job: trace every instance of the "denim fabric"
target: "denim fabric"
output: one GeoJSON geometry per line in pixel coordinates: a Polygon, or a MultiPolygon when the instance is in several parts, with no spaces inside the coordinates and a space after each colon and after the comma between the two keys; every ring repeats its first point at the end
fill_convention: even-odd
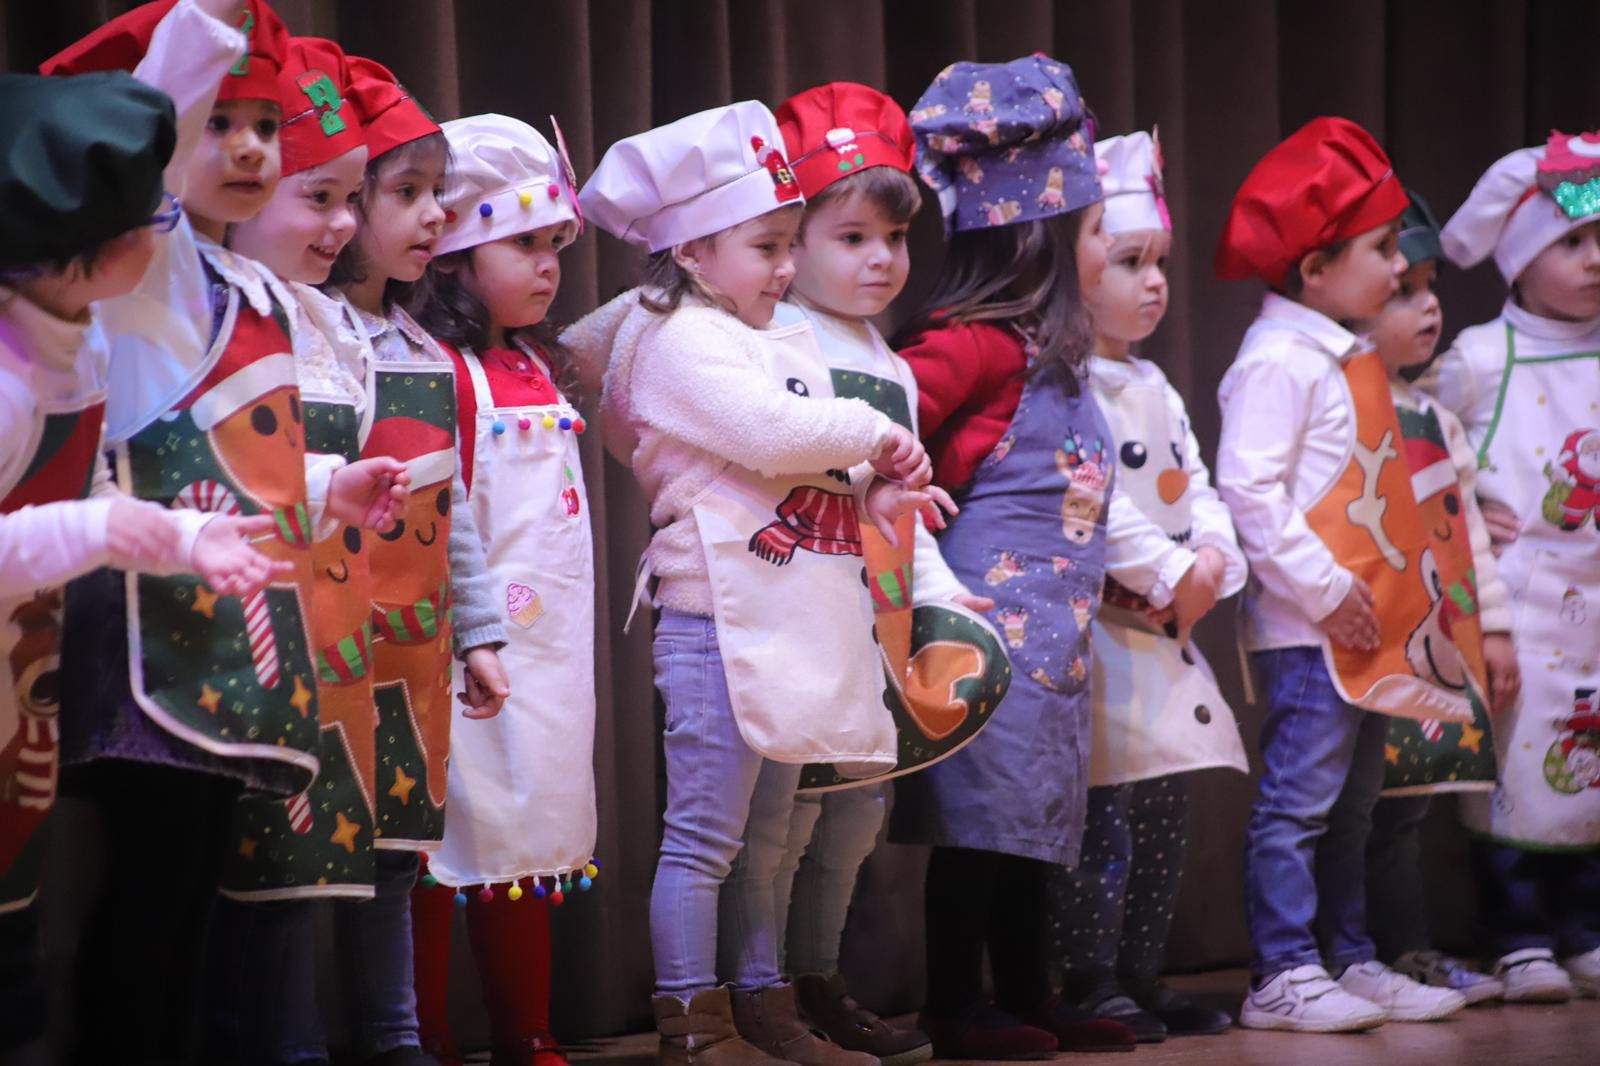
{"type": "Polygon", "coordinates": [[[1421,827],[1432,802],[1432,795],[1384,797],[1373,810],[1371,831],[1366,852],[1366,872],[1368,928],[1381,959],[1391,962],[1406,952],[1428,948],[1428,919],[1422,862],[1421,827]]]}
{"type": "Polygon", "coordinates": [[[382,849],[375,852],[375,897],[368,901],[338,901],[334,903],[335,946],[349,1041],[359,1061],[399,1047],[420,1045],[416,1003],[410,901],[421,861],[415,852],[382,849]]]}
{"type": "Polygon", "coordinates": [[[833,792],[798,795],[790,821],[787,846],[778,869],[774,890],[782,973],[834,975],[838,970],[841,941],[860,868],[873,851],[884,820],[887,784],[877,783],[833,792]]]}
{"type": "Polygon", "coordinates": [[[328,1062],[327,1042],[318,1010],[314,934],[314,902],[310,900],[247,902],[224,898],[218,900],[210,946],[203,1060],[240,1066],[298,1066],[328,1062]]]}
{"type": "Polygon", "coordinates": [[[1600,948],[1600,850],[1584,852],[1539,852],[1484,840],[1475,840],[1473,850],[1482,915],[1494,948],[1501,954],[1529,948],[1551,949],[1560,959],[1600,948]]]}

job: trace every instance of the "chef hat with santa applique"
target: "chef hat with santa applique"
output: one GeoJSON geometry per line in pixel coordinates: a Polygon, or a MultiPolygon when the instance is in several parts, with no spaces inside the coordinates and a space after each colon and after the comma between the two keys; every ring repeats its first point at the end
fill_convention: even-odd
{"type": "Polygon", "coordinates": [[[1095,154],[1101,169],[1100,179],[1105,198],[1104,227],[1109,234],[1149,230],[1171,230],[1172,226],[1163,184],[1163,163],[1158,136],[1155,132],[1135,132],[1095,142],[1095,154]]]}
{"type": "Polygon", "coordinates": [[[782,134],[771,112],[758,101],[743,101],[700,112],[612,144],[580,193],[583,212],[606,232],[656,253],[746,222],[786,205],[803,203],[802,192],[784,156],[782,134]]]}
{"type": "Polygon", "coordinates": [[[1573,230],[1600,216],[1600,133],[1572,135],[1552,131],[1546,145],[1515,150],[1494,163],[1479,180],[1463,204],[1444,226],[1441,235],[1444,251],[1456,265],[1466,268],[1492,256],[1506,283],[1512,283],[1541,251],[1573,230]]]}
{"type": "Polygon", "coordinates": [[[852,82],[834,82],[798,93],[782,103],[775,115],[794,174],[804,196],[809,200],[837,181],[873,167],[889,167],[910,175],[915,161],[915,140],[905,112],[893,99],[875,89],[852,82]]]}
{"type": "Polygon", "coordinates": [[[279,131],[283,176],[289,176],[327,163],[367,143],[356,109],[347,98],[349,75],[345,54],[337,44],[324,38],[291,38],[285,64],[279,78],[279,97],[282,116],[279,131]]]}
{"type": "Polygon", "coordinates": [[[442,128],[451,149],[452,167],[443,203],[447,211],[447,225],[435,248],[436,254],[442,255],[569,221],[582,231],[582,219],[573,172],[557,125],[555,146],[528,124],[500,114],[484,114],[447,122],[442,128]]]}

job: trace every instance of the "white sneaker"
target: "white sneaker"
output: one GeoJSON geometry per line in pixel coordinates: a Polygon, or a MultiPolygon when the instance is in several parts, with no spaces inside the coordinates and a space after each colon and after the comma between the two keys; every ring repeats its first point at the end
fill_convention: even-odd
{"type": "Polygon", "coordinates": [[[1571,999],[1574,993],[1573,982],[1567,971],[1556,963],[1552,952],[1547,949],[1531,948],[1512,952],[1497,960],[1493,972],[1505,985],[1504,1001],[1509,1002],[1564,1003],[1571,999]]]}
{"type": "Polygon", "coordinates": [[[1560,963],[1569,976],[1575,993],[1581,997],[1591,998],[1600,997],[1600,947],[1588,952],[1566,958],[1560,963]]]}
{"type": "Polygon", "coordinates": [[[1473,969],[1464,961],[1435,950],[1415,950],[1404,954],[1395,960],[1393,969],[1424,985],[1453,989],[1461,993],[1469,1006],[1501,997],[1505,991],[1505,984],[1497,978],[1473,969]]]}
{"type": "Polygon", "coordinates": [[[1463,994],[1452,989],[1431,987],[1418,982],[1374,960],[1347,967],[1337,981],[1347,992],[1373,1003],[1384,1009],[1392,1021],[1417,1022],[1439,1020],[1465,1008],[1467,1001],[1463,994]]]}
{"type": "Polygon", "coordinates": [[[1242,1007],[1239,1023],[1248,1028],[1330,1033],[1367,1030],[1381,1025],[1389,1017],[1382,1007],[1348,992],[1332,979],[1322,965],[1308,964],[1275,973],[1258,988],[1252,988],[1242,1007]]]}

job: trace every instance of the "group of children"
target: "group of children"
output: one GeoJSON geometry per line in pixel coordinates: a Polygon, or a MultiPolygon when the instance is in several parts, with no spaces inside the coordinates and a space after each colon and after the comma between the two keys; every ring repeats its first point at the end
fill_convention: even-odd
{"type": "Polygon", "coordinates": [[[1155,133],[1103,138],[1068,66],[1045,56],[946,67],[907,114],[883,92],[849,82],[711,109],[614,143],[581,188],[560,138],[499,114],[436,123],[381,64],[288,32],[263,0],[158,0],[119,17],[29,74],[0,77],[0,433],[0,615],[14,682],[0,708],[0,1047],[32,1039],[44,1018],[35,908],[56,784],[100,813],[106,862],[76,957],[77,1062],[328,1062],[316,980],[316,900],[329,898],[344,1028],[360,1063],[460,1063],[448,1013],[450,929],[463,908],[500,1066],[563,1063],[550,1031],[550,906],[594,884],[594,562],[579,443],[589,410],[648,498],[653,532],[635,598],[652,608],[668,797],[650,913],[662,1062],[675,1065],[905,1066],[929,1058],[1032,1058],[1226,1030],[1231,1016],[1188,1001],[1159,981],[1187,837],[1187,771],[1248,765],[1234,717],[1190,635],[1221,599],[1244,591],[1242,643],[1261,683],[1263,776],[1248,835],[1248,920],[1255,952],[1243,1026],[1334,1032],[1439,1018],[1486,998],[1551,1002],[1600,991],[1600,640],[1585,611],[1600,561],[1600,137],[1562,135],[1497,162],[1442,232],[1369,134],[1344,119],[1315,119],[1261,159],[1233,201],[1216,272],[1270,289],[1220,389],[1223,429],[1213,486],[1180,395],[1136,349],[1165,316],[1172,229],[1155,133]],[[894,1028],[852,999],[838,968],[854,881],[887,822],[890,840],[932,846],[925,887],[927,1003],[915,1029],[894,1028]],[[1485,974],[1428,947],[1419,822],[1440,791],[1462,791],[1494,966],[1485,974]],[[638,285],[559,333],[547,321],[565,249],[589,221],[646,253],[638,285]],[[1464,332],[1441,359],[1437,271],[1492,256],[1511,290],[1502,317],[1464,332]],[[946,248],[929,296],[890,344],[873,325],[905,287],[920,180],[945,218],[946,248]]]}

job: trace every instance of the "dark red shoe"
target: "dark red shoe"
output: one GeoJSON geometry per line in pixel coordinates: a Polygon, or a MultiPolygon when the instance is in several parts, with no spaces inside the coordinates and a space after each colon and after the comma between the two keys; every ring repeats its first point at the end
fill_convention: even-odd
{"type": "Polygon", "coordinates": [[[1047,1031],[1055,1037],[1061,1052],[1124,1052],[1134,1050],[1138,1037],[1132,1028],[1115,1021],[1097,1016],[1085,1009],[1072,1005],[1058,995],[1053,995],[1032,1012],[1021,1016],[1024,1023],[1047,1031]]]}
{"type": "Polygon", "coordinates": [[[1050,1032],[1035,1027],[993,1006],[985,1006],[952,1016],[943,1016],[923,1011],[916,1027],[930,1038],[935,1058],[969,1060],[1039,1060],[1051,1058],[1058,1048],[1058,1041],[1050,1032]]]}
{"type": "Polygon", "coordinates": [[[491,1052],[491,1066],[569,1066],[564,1050],[551,1034],[545,1033],[525,1040],[514,1046],[495,1046],[491,1052]]]}

